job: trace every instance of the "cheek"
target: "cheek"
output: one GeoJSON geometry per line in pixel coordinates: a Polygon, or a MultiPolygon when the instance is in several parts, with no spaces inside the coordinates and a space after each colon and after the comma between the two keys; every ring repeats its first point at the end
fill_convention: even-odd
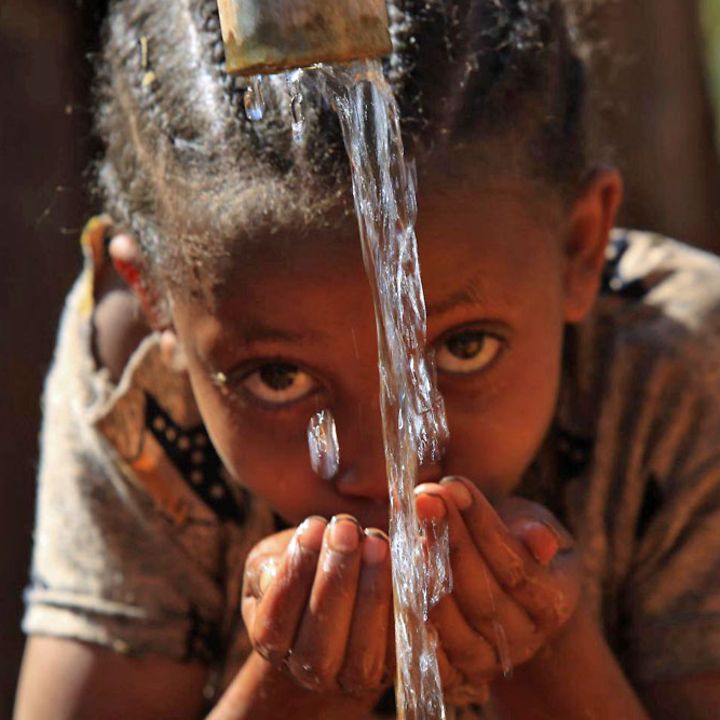
{"type": "Polygon", "coordinates": [[[550,425],[556,406],[561,364],[562,324],[557,322],[526,335],[524,341],[508,352],[504,366],[498,365],[496,378],[489,380],[486,386],[470,397],[456,401],[454,396],[449,394],[446,398],[451,439],[445,466],[446,473],[466,475],[492,498],[508,495],[515,489],[538,451],[550,425]]]}
{"type": "Polygon", "coordinates": [[[307,445],[305,437],[289,436],[275,424],[258,421],[255,413],[253,422],[248,421],[249,414],[233,410],[230,402],[223,398],[214,385],[202,373],[194,372],[190,362],[190,378],[201,415],[214,446],[231,476],[254,495],[264,500],[290,523],[298,523],[312,512],[315,495],[314,485],[318,483],[310,468],[307,445]]]}

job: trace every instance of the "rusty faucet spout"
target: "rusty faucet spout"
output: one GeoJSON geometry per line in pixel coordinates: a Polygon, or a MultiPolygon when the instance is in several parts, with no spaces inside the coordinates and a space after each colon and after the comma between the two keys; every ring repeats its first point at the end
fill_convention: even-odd
{"type": "Polygon", "coordinates": [[[219,11],[228,72],[241,75],[267,74],[320,63],[342,63],[365,58],[373,58],[388,54],[391,48],[388,24],[386,0],[218,0],[219,11]]]}

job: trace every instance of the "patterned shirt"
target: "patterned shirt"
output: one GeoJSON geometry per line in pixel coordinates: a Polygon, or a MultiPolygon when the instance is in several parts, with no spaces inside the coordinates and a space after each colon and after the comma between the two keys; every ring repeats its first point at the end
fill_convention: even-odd
{"type": "MultiPolygon", "coordinates": [[[[609,250],[601,295],[591,316],[580,325],[567,328],[563,378],[555,421],[523,484],[522,494],[544,503],[568,525],[581,546],[586,570],[586,599],[605,628],[606,636],[632,682],[645,682],[720,670],[720,259],[647,232],[615,231],[609,250]]],[[[33,567],[23,626],[26,633],[64,637],[99,644],[130,655],[157,654],[179,660],[199,659],[213,665],[220,685],[236,671],[250,650],[240,613],[242,569],[249,548],[277,528],[271,509],[229,479],[205,432],[185,372],[167,367],[155,335],[148,337],[134,353],[117,387],[95,363],[91,350],[92,272],[104,260],[102,223],[85,233],[87,268],[66,301],[54,362],[46,384],[33,567]]],[[[458,717],[481,717],[480,708],[466,708],[458,717]]]]}

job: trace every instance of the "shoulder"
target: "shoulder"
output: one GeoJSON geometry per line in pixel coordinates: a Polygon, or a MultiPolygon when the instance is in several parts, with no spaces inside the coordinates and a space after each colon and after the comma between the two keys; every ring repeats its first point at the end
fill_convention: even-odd
{"type": "MultiPolygon", "coordinates": [[[[558,417],[559,429],[585,450],[592,485],[624,505],[618,514],[629,513],[626,525],[641,528],[645,511],[660,497],[684,496],[703,484],[705,498],[710,485],[720,488],[720,452],[716,443],[720,433],[720,259],[667,238],[647,233],[618,231],[613,234],[601,295],[593,312],[584,323],[569,329],[558,417]],[[701,468],[714,470],[708,476],[701,468]]],[[[576,463],[571,473],[573,477],[583,468],[576,463]]]]}
{"type": "Polygon", "coordinates": [[[603,277],[601,294],[591,315],[582,323],[569,331],[566,353],[565,395],[567,422],[578,424],[593,432],[601,410],[609,405],[622,406],[632,413],[652,407],[666,414],[676,403],[663,406],[661,401],[668,400],[668,393],[691,392],[712,396],[712,387],[720,393],[720,258],[656,234],[618,230],[613,233],[603,277]]]}
{"type": "Polygon", "coordinates": [[[589,597],[602,614],[608,634],[616,643],[632,676],[644,681],[718,670],[717,616],[707,610],[717,605],[720,547],[717,519],[720,515],[720,263],[714,256],[654,234],[616,231],[610,249],[602,294],[590,318],[569,331],[566,368],[559,413],[559,425],[585,454],[585,463],[566,463],[569,472],[562,476],[570,523],[581,540],[588,577],[589,597]]]}
{"type": "Polygon", "coordinates": [[[627,342],[637,341],[649,343],[652,348],[674,354],[691,349],[695,343],[717,343],[720,339],[720,258],[663,236],[647,232],[616,230],[611,239],[603,280],[602,292],[595,313],[595,319],[615,327],[619,338],[627,342]]]}

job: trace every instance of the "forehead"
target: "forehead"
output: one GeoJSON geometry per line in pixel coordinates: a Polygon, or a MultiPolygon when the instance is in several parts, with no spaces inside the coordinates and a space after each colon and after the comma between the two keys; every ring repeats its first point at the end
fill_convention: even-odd
{"type": "MultiPolygon", "coordinates": [[[[511,182],[496,184],[448,187],[420,193],[417,228],[423,284],[429,308],[451,302],[454,294],[471,287],[476,296],[481,292],[486,302],[507,303],[520,287],[550,280],[551,267],[562,226],[561,203],[551,202],[531,185],[511,182]]],[[[235,248],[220,268],[210,300],[212,313],[220,318],[242,315],[248,323],[252,317],[264,317],[275,322],[284,317],[286,324],[316,323],[318,314],[325,313],[339,320],[344,312],[367,314],[371,301],[362,261],[362,253],[354,218],[349,218],[344,225],[331,228],[278,230],[258,237],[235,248]]]]}

